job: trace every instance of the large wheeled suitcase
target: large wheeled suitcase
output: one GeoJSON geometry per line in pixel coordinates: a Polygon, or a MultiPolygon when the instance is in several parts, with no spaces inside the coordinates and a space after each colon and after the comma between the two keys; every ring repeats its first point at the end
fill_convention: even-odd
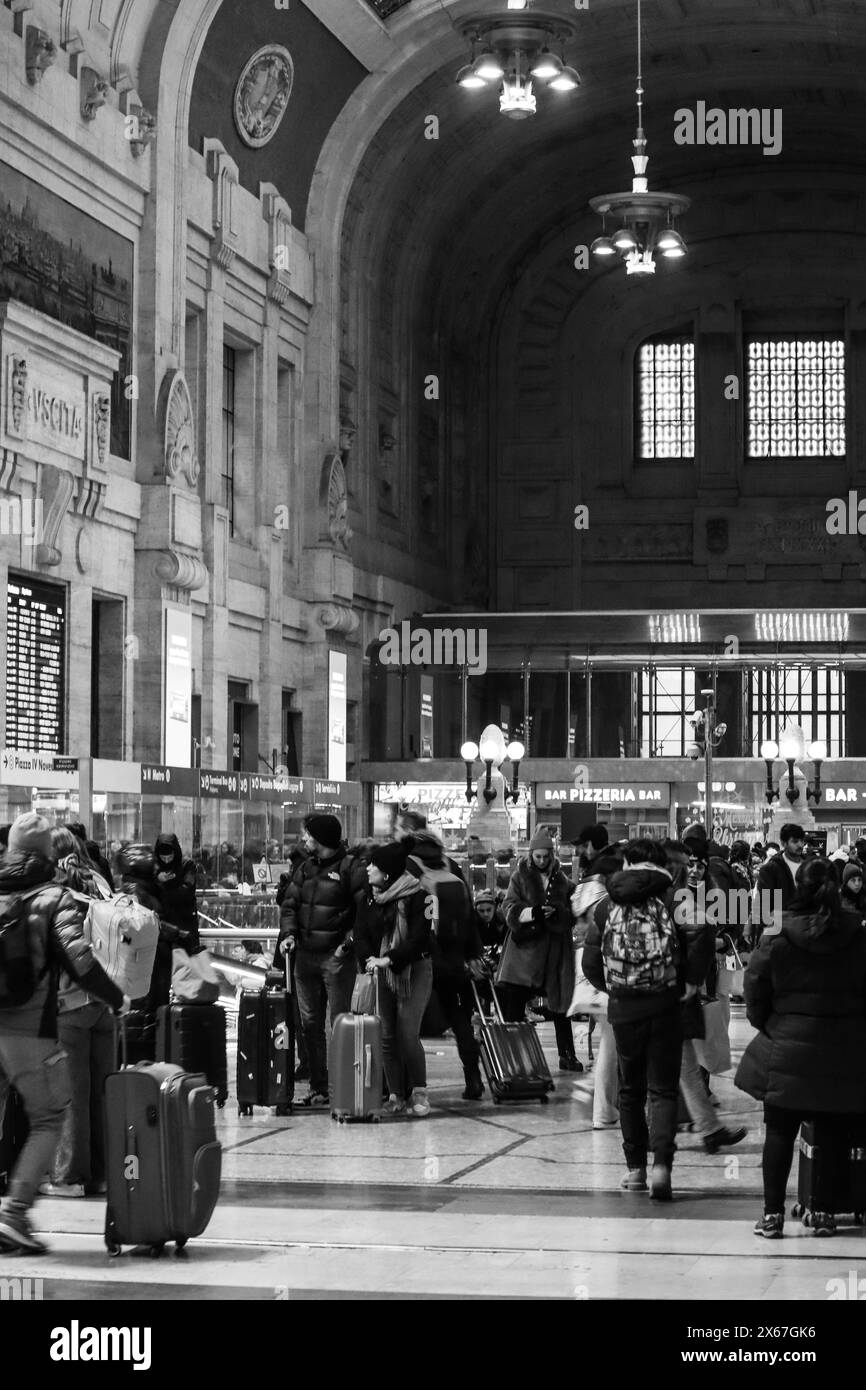
{"type": "Polygon", "coordinates": [[[189,1239],[204,1232],[218,1200],[221,1169],[221,1147],[216,1138],[214,1110],[215,1094],[204,1075],[188,1073],[169,1063],[140,1064],[109,1076],[105,1086],[107,1200],[104,1241],[110,1254],[119,1255],[123,1245],[148,1246],[153,1257],[160,1255],[167,1241],[175,1242],[178,1255],[189,1239]]]}
{"type": "Polygon", "coordinates": [[[216,1092],[216,1104],[221,1109],[228,1095],[227,1078],[226,1018],[224,1009],[219,1004],[170,1004],[159,1009],[157,1013],[157,1061],[174,1063],[186,1072],[203,1073],[216,1092]]]}
{"type": "Polygon", "coordinates": [[[376,974],[376,1001],[377,1015],[345,1013],[338,1015],[334,1022],[330,1044],[329,1069],[332,1099],[331,1116],[340,1122],[374,1122],[379,1120],[382,1108],[383,1061],[382,1025],[378,1013],[378,974],[376,974]]]}
{"type": "Polygon", "coordinates": [[[555,1089],[535,1026],[528,1022],[506,1023],[503,1018],[495,987],[491,981],[491,991],[497,1021],[488,1021],[484,1016],[475,982],[471,982],[481,1022],[481,1059],[494,1102],[536,1100],[547,1105],[549,1092],[555,1089]]]}
{"type": "Polygon", "coordinates": [[[236,1095],[239,1115],[251,1115],[255,1106],[275,1106],[277,1116],[291,1115],[294,1092],[294,1061],[295,1041],[294,1010],[291,989],[291,965],[287,960],[286,973],[286,987],[266,985],[259,990],[242,990],[239,998],[238,1015],[236,1095]]]}
{"type": "Polygon", "coordinates": [[[841,1140],[837,1120],[831,1132],[826,1129],[819,1118],[802,1123],[799,1142],[798,1200],[792,1209],[791,1216],[801,1218],[805,1227],[812,1225],[812,1213],[821,1212],[838,1217],[851,1215],[851,1224],[866,1225],[866,1126],[852,1117],[851,1126],[841,1140]]]}
{"type": "Polygon", "coordinates": [[[19,1154],[29,1134],[29,1125],[22,1101],[14,1087],[9,1087],[4,1112],[0,1117],[0,1195],[5,1194],[8,1188],[9,1177],[19,1154]]]}

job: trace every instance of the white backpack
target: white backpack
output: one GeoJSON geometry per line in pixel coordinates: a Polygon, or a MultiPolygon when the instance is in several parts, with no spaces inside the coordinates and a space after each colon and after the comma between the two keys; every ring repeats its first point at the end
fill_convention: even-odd
{"type": "Polygon", "coordinates": [[[155,912],[143,906],[131,895],[120,893],[106,900],[91,900],[84,926],[84,934],[90,942],[95,958],[115,984],[131,999],[139,999],[149,992],[159,936],[159,921],[155,912]]]}

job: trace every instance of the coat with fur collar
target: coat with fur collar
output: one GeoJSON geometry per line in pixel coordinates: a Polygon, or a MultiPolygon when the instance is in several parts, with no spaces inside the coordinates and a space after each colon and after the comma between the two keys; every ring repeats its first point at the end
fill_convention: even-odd
{"type": "Polygon", "coordinates": [[[548,1008],[555,1013],[564,1013],[571,1003],[574,985],[574,955],[572,946],[570,897],[574,886],[564,873],[558,860],[554,858],[546,887],[541,873],[533,864],[530,855],[520,860],[511,878],[504,904],[505,919],[509,930],[497,976],[497,983],[520,985],[531,988],[546,996],[548,1008]],[[552,906],[555,914],[546,918],[538,911],[531,923],[519,922],[521,914],[526,907],[539,909],[552,906]]]}

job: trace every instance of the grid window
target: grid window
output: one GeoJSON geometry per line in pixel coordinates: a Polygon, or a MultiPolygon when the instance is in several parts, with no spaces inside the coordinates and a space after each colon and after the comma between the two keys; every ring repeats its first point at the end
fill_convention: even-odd
{"type": "Polygon", "coordinates": [[[642,343],[637,355],[637,377],[639,457],[643,459],[693,458],[695,450],[695,359],[693,342],[681,339],[642,343]]]}
{"type": "Polygon", "coordinates": [[[845,357],[843,339],[788,338],[750,339],[747,345],[747,383],[748,457],[844,457],[846,450],[845,427],[845,357]]]}
{"type": "Polygon", "coordinates": [[[695,673],[693,669],[682,667],[669,668],[652,668],[641,672],[641,757],[680,757],[685,755],[687,745],[694,741],[694,729],[686,716],[695,709],[695,673]]]}
{"type": "Polygon", "coordinates": [[[235,405],[236,369],[236,351],[228,345],[224,345],[223,362],[223,390],[222,413],[223,435],[222,466],[221,480],[222,484],[221,504],[227,509],[229,517],[229,533],[234,536],[235,524],[235,453],[236,431],[235,405]]]}
{"type": "Polygon", "coordinates": [[[779,666],[752,670],[750,680],[751,706],[750,715],[752,754],[759,757],[761,744],[767,739],[779,740],[782,728],[789,721],[799,724],[803,730],[806,744],[819,739],[826,743],[829,757],[844,757],[845,702],[843,677],[838,667],[779,666]]]}

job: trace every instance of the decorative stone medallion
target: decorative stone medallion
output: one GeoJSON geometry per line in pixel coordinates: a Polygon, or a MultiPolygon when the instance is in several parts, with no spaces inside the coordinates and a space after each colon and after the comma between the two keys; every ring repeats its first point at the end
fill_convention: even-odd
{"type": "Polygon", "coordinates": [[[287,49],[278,45],[269,45],[257,51],[250,59],[242,71],[235,90],[233,104],[235,124],[243,142],[253,148],[261,148],[272,139],[283,117],[292,89],[294,72],[293,61],[287,49]]]}
{"type": "Polygon", "coordinates": [[[180,474],[184,475],[190,487],[194,487],[198,480],[200,468],[196,453],[193,409],[188,386],[184,374],[178,370],[171,378],[166,394],[164,450],[165,470],[168,478],[177,479],[180,474]]]}

